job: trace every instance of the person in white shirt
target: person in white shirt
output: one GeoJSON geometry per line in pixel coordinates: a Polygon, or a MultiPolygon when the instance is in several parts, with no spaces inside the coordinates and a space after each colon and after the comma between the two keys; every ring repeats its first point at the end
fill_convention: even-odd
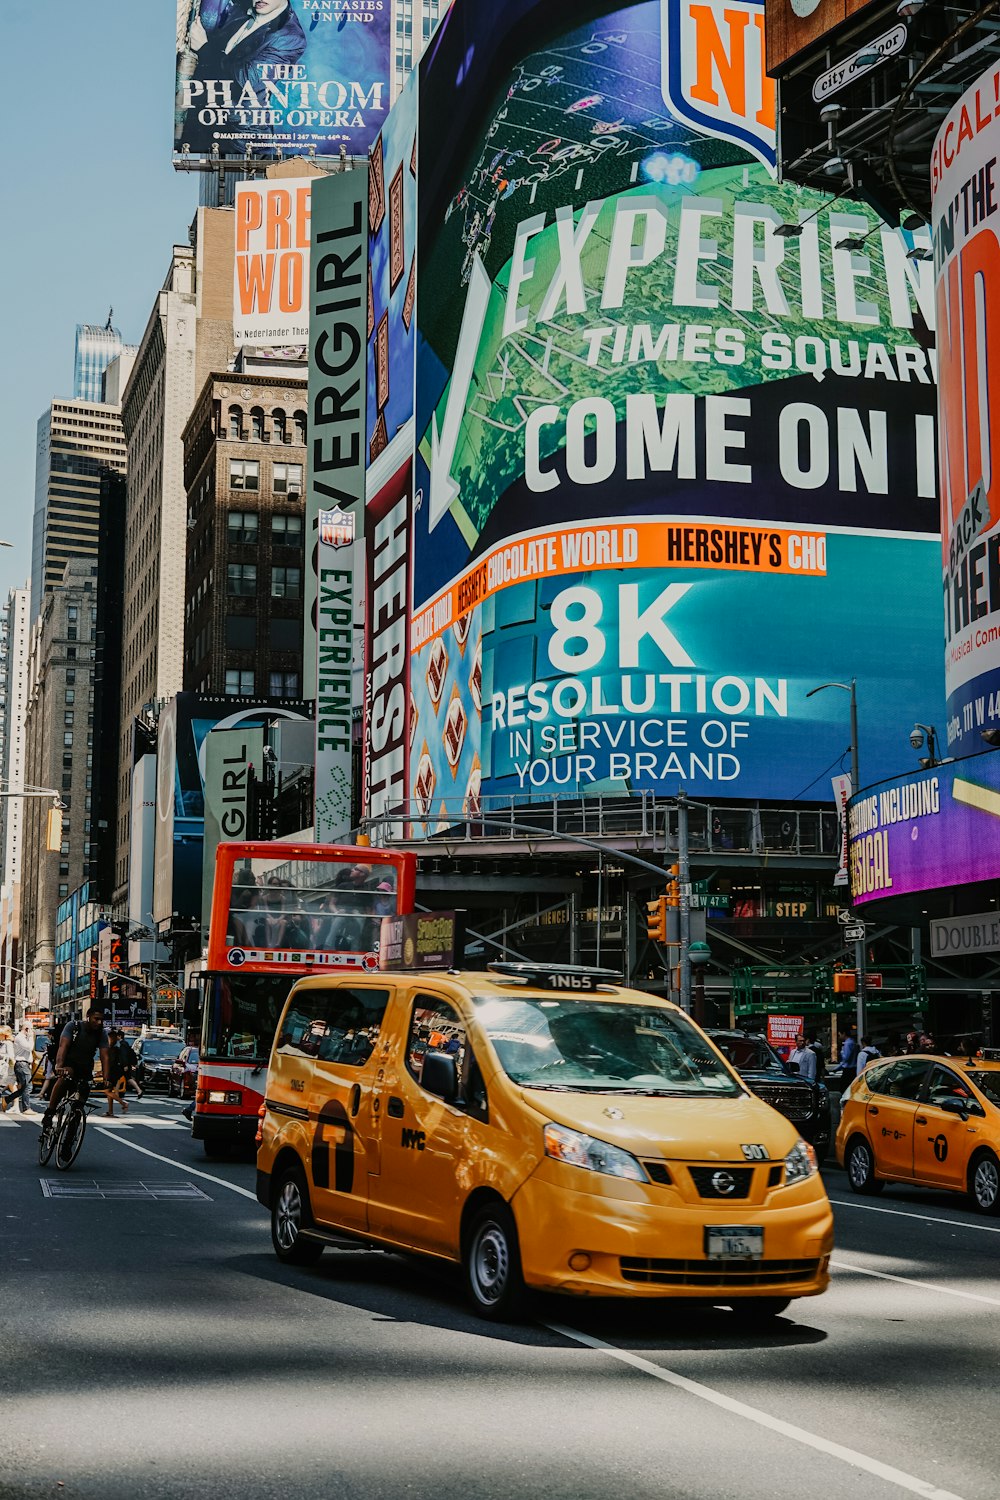
{"type": "Polygon", "coordinates": [[[812,1082],[816,1080],[817,1064],[816,1055],[812,1048],[807,1046],[804,1034],[800,1032],[796,1037],[795,1047],[790,1056],[789,1061],[798,1065],[798,1072],[800,1076],[812,1082]]]}
{"type": "Polygon", "coordinates": [[[21,1113],[30,1113],[29,1103],[32,1068],[34,1057],[34,1033],[30,1022],[24,1021],[19,1028],[11,1045],[15,1083],[14,1090],[2,1103],[5,1110],[19,1104],[21,1113]]]}

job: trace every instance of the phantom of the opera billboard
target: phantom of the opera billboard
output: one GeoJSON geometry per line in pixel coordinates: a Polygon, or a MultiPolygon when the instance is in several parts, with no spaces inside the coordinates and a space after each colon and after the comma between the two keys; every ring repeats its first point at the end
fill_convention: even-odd
{"type": "Polygon", "coordinates": [[[380,130],[388,111],[392,23],[391,0],[258,0],[249,6],[242,0],[177,0],[175,151],[201,155],[242,155],[248,146],[261,153],[299,153],[364,155],[380,130]]]}
{"type": "MultiPolygon", "coordinates": [[[[415,830],[428,832],[487,807],[484,800],[647,792],[735,798],[821,797],[848,744],[847,695],[810,689],[856,678],[867,780],[898,769],[901,725],[933,718],[941,697],[932,286],[929,267],[907,255],[928,239],[885,227],[866,208],[775,181],[774,88],[763,69],[763,8],[746,0],[664,0],[606,9],[588,22],[568,3],[484,7],[457,0],[421,64],[419,91],[415,444],[406,797],[415,830]]],[[[375,623],[370,657],[395,673],[394,693],[404,675],[375,623]]]]}
{"type": "Polygon", "coordinates": [[[953,105],[937,136],[932,156],[932,211],[940,353],[940,478],[948,754],[965,757],[982,748],[982,732],[1000,731],[1000,409],[995,394],[1000,384],[1000,172],[1000,65],[994,63],[953,105]]]}

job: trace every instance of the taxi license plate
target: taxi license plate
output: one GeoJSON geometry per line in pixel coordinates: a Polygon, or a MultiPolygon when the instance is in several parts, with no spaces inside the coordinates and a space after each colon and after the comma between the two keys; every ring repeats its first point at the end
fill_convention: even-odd
{"type": "Polygon", "coordinates": [[[763,1255],[763,1226],[715,1226],[705,1228],[705,1251],[707,1259],[724,1260],[738,1259],[747,1260],[760,1260],[763,1255]]]}

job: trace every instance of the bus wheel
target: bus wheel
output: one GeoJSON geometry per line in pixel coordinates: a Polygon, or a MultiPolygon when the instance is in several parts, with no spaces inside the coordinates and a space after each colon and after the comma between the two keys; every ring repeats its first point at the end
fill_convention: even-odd
{"type": "Polygon", "coordinates": [[[323,1251],[322,1242],[305,1237],[303,1232],[310,1221],[308,1190],[302,1170],[297,1166],[290,1166],[278,1178],[274,1186],[271,1215],[271,1227],[272,1241],[276,1256],[282,1263],[297,1265],[311,1265],[319,1261],[323,1251]]]}

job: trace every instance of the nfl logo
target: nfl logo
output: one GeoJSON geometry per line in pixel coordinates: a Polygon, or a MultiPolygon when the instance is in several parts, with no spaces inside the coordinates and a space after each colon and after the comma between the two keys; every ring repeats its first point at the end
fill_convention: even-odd
{"type": "Polygon", "coordinates": [[[351,545],[355,539],[355,514],[345,512],[339,505],[331,510],[319,512],[319,539],[322,546],[337,548],[351,545]]]}
{"type": "Polygon", "coordinates": [[[729,141],[754,155],[776,176],[775,85],[765,72],[764,0],[661,0],[662,94],[669,113],[702,134],[729,141]]]}

